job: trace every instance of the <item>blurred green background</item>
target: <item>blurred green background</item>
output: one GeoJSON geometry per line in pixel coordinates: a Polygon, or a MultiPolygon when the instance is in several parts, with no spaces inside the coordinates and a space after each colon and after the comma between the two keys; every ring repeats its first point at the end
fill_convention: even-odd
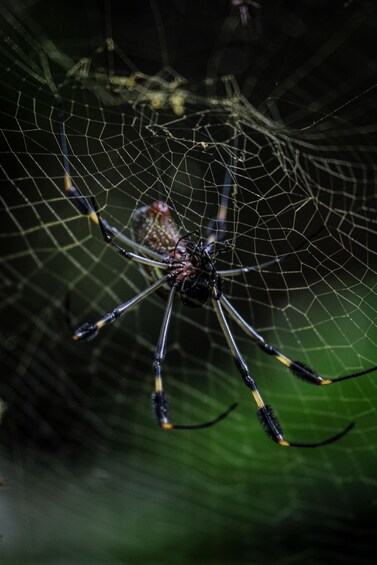
{"type": "MultiPolygon", "coordinates": [[[[65,201],[55,100],[43,73],[43,49],[48,53],[51,74],[64,99],[72,167],[81,189],[96,193],[107,217],[118,227],[128,226],[133,209],[161,194],[153,179],[156,173],[184,229],[202,228],[213,215],[220,190],[227,155],[189,153],[187,141],[180,143],[138,133],[138,125],[124,129],[134,115],[142,122],[138,106],[106,106],[85,84],[66,81],[69,64],[90,56],[98,68],[155,73],[168,64],[188,80],[188,90],[210,101],[225,94],[216,90],[223,76],[233,74],[247,100],[271,119],[301,128],[343,106],[336,116],[294,144],[314,185],[300,186],[306,175],[298,173],[297,192],[308,204],[299,215],[293,186],[285,224],[304,234],[317,212],[329,231],[317,243],[272,273],[250,276],[225,287],[237,307],[272,344],[329,377],[370,367],[377,358],[375,247],[376,197],[374,97],[376,9],[373,2],[304,1],[295,3],[259,1],[260,9],[250,8],[251,22],[245,29],[228,2],[139,2],[120,7],[109,2],[69,2],[3,3],[1,64],[2,104],[2,280],[0,477],[5,484],[0,493],[1,564],[160,564],[373,563],[376,547],[376,378],[372,375],[331,387],[315,388],[294,378],[286,369],[257,350],[235,327],[235,336],[266,401],[277,411],[288,440],[319,441],[355,421],[357,427],[339,442],[316,450],[280,449],[267,438],[256,419],[255,408],[233,364],[213,314],[176,305],[165,369],[172,421],[190,423],[210,420],[236,400],[240,407],[216,427],[196,432],[163,433],[151,415],[152,359],[165,304],[155,296],[87,345],[71,342],[64,304],[68,291],[73,324],[94,319],[146,286],[140,271],[105,248],[97,231],[65,201]],[[123,51],[118,60],[96,50],[110,34],[123,51]],[[324,154],[333,173],[327,175],[324,154]]],[[[259,152],[272,158],[259,164],[267,175],[255,184],[253,144],[262,144],[252,122],[252,107],[243,116],[248,177],[238,176],[240,189],[231,225],[244,262],[288,251],[277,222],[266,220],[264,192],[285,186],[282,163],[274,170],[276,160],[268,141],[259,152]]],[[[188,106],[186,122],[166,109],[165,123],[170,115],[178,137],[205,116],[204,106],[188,106]]],[[[218,113],[215,124],[230,123],[234,104],[218,113]]],[[[271,211],[276,214],[286,201],[270,199],[271,211]]],[[[294,172],[297,155],[293,151],[286,163],[294,172]]]]}

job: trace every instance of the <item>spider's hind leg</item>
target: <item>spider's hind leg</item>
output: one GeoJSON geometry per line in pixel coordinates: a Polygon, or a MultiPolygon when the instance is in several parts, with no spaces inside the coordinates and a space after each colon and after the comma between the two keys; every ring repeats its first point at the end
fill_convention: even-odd
{"type": "MultiPolygon", "coordinates": [[[[94,212],[97,218],[97,223],[99,226],[105,243],[114,244],[113,240],[114,238],[114,234],[112,230],[105,220],[102,217],[99,211],[98,203],[93,195],[91,200],[94,212]]],[[[121,247],[115,244],[116,247],[121,247]]]]}
{"type": "Polygon", "coordinates": [[[60,104],[59,114],[60,128],[60,141],[63,158],[64,176],[64,184],[67,197],[72,200],[76,208],[82,215],[87,216],[95,223],[98,224],[98,218],[96,213],[87,200],[76,187],[73,186],[70,171],[68,152],[67,140],[65,131],[64,112],[62,104],[60,104]]]}
{"type": "Polygon", "coordinates": [[[96,224],[98,225],[99,223],[98,217],[95,210],[91,207],[87,199],[72,185],[70,177],[66,172],[65,177],[65,186],[66,192],[68,196],[73,202],[76,208],[82,215],[87,216],[96,224]]]}
{"type": "Polygon", "coordinates": [[[228,166],[227,165],[226,169],[220,204],[217,213],[217,217],[210,220],[207,226],[207,244],[218,242],[222,242],[225,238],[227,230],[226,229],[226,221],[228,210],[230,192],[234,182],[228,166]]]}

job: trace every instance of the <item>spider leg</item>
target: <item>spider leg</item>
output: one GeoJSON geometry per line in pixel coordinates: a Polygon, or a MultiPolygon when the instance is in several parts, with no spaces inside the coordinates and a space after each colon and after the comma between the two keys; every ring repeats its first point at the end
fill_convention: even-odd
{"type": "Polygon", "coordinates": [[[174,300],[177,291],[177,287],[173,286],[170,291],[164,315],[159,337],[155,351],[153,367],[155,383],[155,390],[152,396],[154,410],[156,418],[160,427],[164,429],[200,429],[212,426],[226,417],[237,405],[237,403],[233,404],[223,413],[213,420],[201,424],[185,425],[176,425],[171,423],[169,419],[169,410],[167,398],[163,388],[162,368],[162,364],[165,358],[166,352],[166,343],[172,312],[174,300]]]}
{"type": "MultiPolygon", "coordinates": [[[[63,158],[64,176],[64,182],[66,194],[72,201],[77,210],[83,215],[89,217],[96,225],[100,224],[97,209],[90,204],[87,198],[83,196],[79,190],[73,186],[70,173],[70,168],[69,164],[67,140],[65,132],[64,113],[61,105],[59,114],[60,128],[60,141],[63,158]]],[[[116,228],[112,226],[103,218],[101,230],[105,229],[106,233],[121,240],[125,244],[145,254],[158,260],[162,259],[161,255],[134,241],[123,234],[116,228]]]]}
{"type": "Polygon", "coordinates": [[[273,357],[278,361],[289,368],[295,376],[309,383],[317,385],[327,385],[368,374],[377,370],[377,366],[355,373],[350,374],[335,378],[324,378],[319,375],[312,369],[299,361],[294,361],[287,357],[274,347],[268,344],[261,335],[256,332],[242,317],[226,297],[223,294],[220,299],[226,310],[232,318],[241,328],[256,344],[263,352],[273,357]]]}
{"type": "Polygon", "coordinates": [[[226,169],[222,195],[216,219],[211,219],[207,227],[207,244],[211,244],[213,243],[222,241],[225,237],[226,231],[225,227],[228,208],[229,196],[231,188],[234,182],[228,169],[226,169]]]}
{"type": "Polygon", "coordinates": [[[316,443],[309,443],[293,442],[287,441],[283,435],[282,429],[278,420],[272,409],[269,405],[265,404],[258,390],[254,379],[250,376],[248,368],[237,346],[223,311],[220,301],[213,298],[212,303],[220,325],[235,363],[245,384],[251,392],[254,400],[258,406],[257,414],[259,421],[269,437],[279,445],[287,447],[316,447],[328,444],[338,440],[349,431],[354,425],[353,423],[349,424],[346,428],[337,434],[331,437],[316,443]]]}
{"type": "MultiPolygon", "coordinates": [[[[235,180],[231,172],[230,167],[234,164],[235,156],[231,157],[229,165],[225,168],[225,174],[222,192],[220,203],[216,218],[209,221],[207,228],[207,245],[223,241],[226,234],[226,221],[229,203],[230,192],[235,182],[235,180]]],[[[234,149],[238,150],[238,141],[236,137],[234,141],[234,149]]]]}
{"type": "Polygon", "coordinates": [[[88,341],[96,337],[100,329],[110,324],[157,290],[159,288],[168,281],[168,276],[165,276],[143,291],[125,303],[124,303],[117,307],[95,323],[86,323],[80,326],[74,333],[73,338],[76,342],[81,340],[88,341]]]}
{"type": "MultiPolygon", "coordinates": [[[[260,271],[270,266],[283,262],[283,261],[299,251],[305,246],[306,240],[290,252],[254,266],[246,267],[242,267],[233,269],[219,270],[218,273],[222,278],[228,278],[242,274],[246,274],[253,271],[260,271]]],[[[324,226],[322,226],[315,232],[309,236],[308,241],[311,242],[318,234],[324,230],[324,226]]]]}
{"type": "Polygon", "coordinates": [[[72,185],[68,155],[67,141],[65,131],[64,116],[62,108],[60,114],[60,142],[63,155],[64,179],[65,189],[68,197],[73,200],[75,206],[81,214],[89,216],[92,221],[98,225],[98,219],[96,214],[85,197],[72,185]]]}
{"type": "Polygon", "coordinates": [[[93,208],[95,212],[97,219],[104,241],[115,248],[121,256],[152,267],[156,267],[160,269],[168,269],[169,265],[170,264],[166,263],[147,258],[126,250],[114,241],[114,235],[111,228],[107,222],[103,219],[98,210],[97,204],[93,196],[92,198],[93,208]]]}

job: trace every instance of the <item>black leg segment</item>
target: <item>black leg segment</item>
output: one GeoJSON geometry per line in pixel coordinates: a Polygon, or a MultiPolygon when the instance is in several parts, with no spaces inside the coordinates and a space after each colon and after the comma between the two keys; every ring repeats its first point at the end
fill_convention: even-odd
{"type": "Polygon", "coordinates": [[[338,440],[352,428],[354,424],[350,424],[342,431],[335,435],[320,442],[313,443],[291,442],[285,439],[279,422],[271,407],[267,404],[265,404],[257,388],[255,381],[250,375],[246,364],[237,346],[223,311],[221,303],[224,301],[212,299],[212,303],[220,325],[235,363],[240,373],[245,384],[251,392],[254,400],[258,406],[257,414],[259,421],[269,437],[278,444],[285,447],[318,447],[338,440]]]}

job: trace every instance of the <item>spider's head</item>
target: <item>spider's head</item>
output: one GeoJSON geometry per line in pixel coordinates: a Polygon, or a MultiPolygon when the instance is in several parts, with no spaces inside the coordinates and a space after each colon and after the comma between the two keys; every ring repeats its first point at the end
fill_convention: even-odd
{"type": "Polygon", "coordinates": [[[221,280],[217,272],[211,256],[209,244],[204,240],[200,239],[196,242],[190,240],[184,242],[183,253],[181,248],[176,255],[170,270],[170,284],[175,284],[178,288],[179,295],[183,303],[191,307],[201,307],[207,302],[210,297],[214,296],[218,299],[221,294],[221,280]]]}

